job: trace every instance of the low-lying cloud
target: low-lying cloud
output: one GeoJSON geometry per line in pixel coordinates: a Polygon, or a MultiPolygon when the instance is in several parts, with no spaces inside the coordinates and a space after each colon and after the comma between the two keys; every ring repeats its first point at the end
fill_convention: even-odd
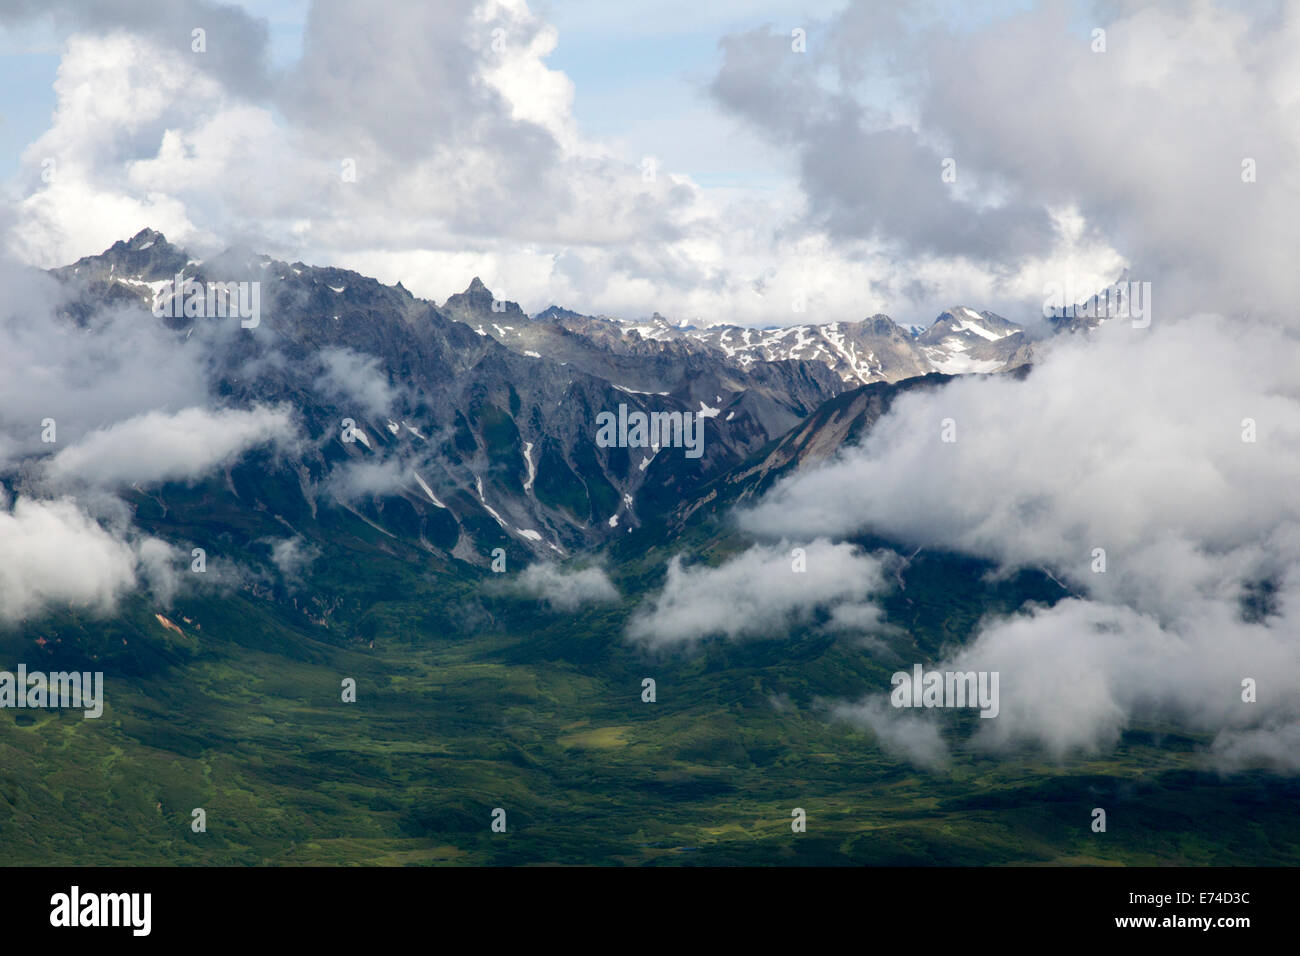
{"type": "Polygon", "coordinates": [[[1001,672],[1002,714],[981,724],[975,743],[999,750],[1039,745],[1054,756],[1109,747],[1124,729],[1145,721],[1174,721],[1187,730],[1215,736],[1214,753],[1300,770],[1300,761],[1279,742],[1293,738],[1300,715],[1300,463],[1300,344],[1295,335],[1271,326],[1202,316],[1145,330],[1110,323],[1089,342],[1073,337],[1053,343],[1027,378],[970,378],[903,396],[858,447],[846,449],[826,467],[786,479],[740,522],[759,535],[881,533],[907,546],[956,550],[994,561],[1002,571],[1044,567],[1077,595],[1050,608],[1028,608],[1010,619],[986,621],[952,662],[953,669],[1001,672]],[[1245,680],[1257,681],[1258,701],[1243,701],[1245,680]]]}
{"type": "MultiPolygon", "coordinates": [[[[631,618],[628,629],[629,638],[651,648],[666,648],[691,644],[715,635],[731,639],[783,635],[796,625],[810,622],[817,610],[850,607],[870,608],[869,599],[884,589],[883,562],[852,545],[818,539],[802,549],[802,557],[785,545],[758,545],[716,567],[684,565],[680,555],[671,559],[662,591],[631,618]]],[[[841,611],[840,624],[864,621],[864,614],[841,611]]],[[[868,621],[879,621],[872,608],[864,612],[868,621]]]]}
{"type": "Polygon", "coordinates": [[[317,354],[325,371],[321,382],[327,394],[356,404],[367,416],[376,417],[392,414],[399,392],[392,386],[377,357],[364,355],[347,348],[327,347],[319,350],[317,354]]]}
{"type": "Polygon", "coordinates": [[[203,403],[209,397],[205,350],[190,346],[139,308],[113,307],[100,310],[79,324],[58,313],[67,306],[70,292],[51,277],[18,266],[0,256],[0,284],[7,292],[0,306],[0,471],[24,457],[53,450],[43,439],[47,420],[54,425],[57,449],[93,431],[156,409],[186,407],[203,403]]]}
{"type": "Polygon", "coordinates": [[[948,762],[948,748],[940,732],[938,724],[931,720],[892,708],[887,699],[880,697],[868,697],[857,703],[838,703],[831,706],[831,718],[872,732],[884,751],[900,756],[919,768],[930,770],[939,769],[948,762]]]}
{"type": "Polygon", "coordinates": [[[295,584],[300,582],[304,574],[321,554],[321,549],[298,535],[292,537],[270,542],[272,562],[280,572],[286,583],[295,584]]]}
{"type": "Polygon", "coordinates": [[[194,481],[220,465],[228,464],[252,448],[272,442],[290,442],[295,437],[290,412],[284,407],[256,406],[250,409],[211,410],[195,406],[175,413],[152,411],[93,432],[55,455],[48,465],[47,474],[56,481],[74,480],[108,487],[176,481],[194,481]]]}
{"type": "Polygon", "coordinates": [[[528,566],[517,578],[514,586],[521,592],[546,602],[551,608],[561,611],[573,611],[585,605],[617,601],[620,596],[617,589],[603,569],[595,566],[577,569],[569,569],[550,563],[537,563],[528,566]]]}
{"type": "MultiPolygon", "coordinates": [[[[69,605],[100,614],[110,613],[121,596],[137,586],[138,548],[93,520],[71,499],[39,500],[18,496],[9,508],[0,500],[0,621],[11,623],[27,619],[53,605],[69,605]]],[[[162,555],[156,539],[145,539],[143,559],[155,579],[164,579],[157,561],[162,555]]]]}

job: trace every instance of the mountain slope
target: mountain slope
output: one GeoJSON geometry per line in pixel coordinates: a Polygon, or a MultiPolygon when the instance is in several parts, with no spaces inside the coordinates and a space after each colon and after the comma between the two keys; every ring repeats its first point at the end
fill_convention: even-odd
{"type": "MultiPolygon", "coordinates": [[[[442,308],[348,270],[315,267],[234,251],[201,263],[148,230],[53,273],[70,289],[69,318],[81,322],[96,308],[158,308],[157,331],[201,352],[213,393],[233,408],[283,404],[293,409],[303,438],[293,453],[268,462],[275,476],[257,487],[274,488],[277,499],[297,495],[294,512],[317,515],[320,506],[349,512],[379,530],[441,555],[483,565],[498,546],[516,554],[566,555],[638,526],[712,475],[728,469],[785,431],[844,387],[822,364],[789,360],[747,370],[697,346],[642,343],[617,353],[600,349],[591,339],[558,330],[569,345],[568,359],[510,350],[476,328],[492,318],[522,322],[517,306],[495,313],[493,296],[479,281],[442,308]],[[597,439],[597,416],[620,411],[698,416],[704,436],[703,455],[691,459],[682,449],[603,447],[597,439]],[[174,279],[211,289],[215,282],[257,284],[261,311],[254,328],[234,319],[185,315],[189,297],[175,295],[174,279]]],[[[266,495],[254,495],[253,507],[270,507],[266,495]]]]}

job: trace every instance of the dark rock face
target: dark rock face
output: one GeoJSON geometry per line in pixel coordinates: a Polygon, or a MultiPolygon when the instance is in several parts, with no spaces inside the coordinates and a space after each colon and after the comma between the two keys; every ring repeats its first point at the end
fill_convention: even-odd
{"type": "Polygon", "coordinates": [[[137,309],[164,334],[184,339],[186,348],[201,349],[212,393],[229,405],[284,404],[293,409],[303,434],[294,451],[267,461],[262,497],[246,504],[270,508],[269,499],[298,496],[303,514],[347,510],[382,531],[426,549],[483,565],[494,548],[557,556],[598,544],[675,506],[700,482],[731,467],[799,422],[844,384],[820,363],[785,361],[746,368],[697,343],[663,343],[604,334],[606,320],[584,320],[592,334],[572,330],[562,321],[529,320],[515,304],[498,302],[479,279],[441,307],[348,270],[312,267],[233,251],[200,263],[149,230],[53,273],[69,287],[77,318],[103,306],[137,309]],[[694,459],[681,448],[603,447],[596,437],[599,414],[616,413],[700,415],[704,452],[694,459]],[[160,284],[169,289],[178,274],[201,290],[213,283],[256,283],[260,310],[256,327],[244,328],[236,317],[149,315],[160,284]],[[508,348],[480,329],[487,324],[535,329],[548,351],[508,348]]]}
{"type": "Polygon", "coordinates": [[[519,556],[560,556],[602,545],[642,525],[683,519],[707,493],[717,500],[747,497],[790,469],[820,460],[881,415],[898,388],[925,387],[935,367],[982,372],[1023,367],[1031,357],[1022,329],[992,313],[954,307],[918,336],[879,314],[858,322],[762,330],[674,325],[657,313],[645,323],[628,323],[553,306],[531,319],[513,302],[498,300],[479,278],[441,306],[348,270],[284,262],[234,249],[200,263],[150,229],[52,273],[69,289],[69,320],[83,322],[99,308],[131,309],[200,354],[210,393],[227,406],[282,405],[292,409],[301,434],[294,446],[245,462],[224,477],[241,510],[266,513],[296,532],[295,517],[328,525],[334,515],[361,521],[385,542],[485,565],[496,547],[519,556]],[[257,320],[169,307],[177,276],[188,290],[233,285],[256,291],[257,320]],[[704,439],[697,452],[627,430],[613,443],[600,437],[602,415],[626,422],[660,415],[698,424],[704,439]],[[162,317],[149,313],[163,295],[162,317]]]}

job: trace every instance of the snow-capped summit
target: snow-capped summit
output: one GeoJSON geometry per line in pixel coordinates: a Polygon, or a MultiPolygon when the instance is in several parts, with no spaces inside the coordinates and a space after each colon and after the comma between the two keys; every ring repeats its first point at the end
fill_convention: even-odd
{"type": "Polygon", "coordinates": [[[954,306],[941,314],[930,327],[917,337],[917,342],[925,357],[935,370],[951,374],[1002,371],[1028,362],[1029,350],[1023,328],[991,311],[978,312],[966,306],[954,306]]]}
{"type": "MultiPolygon", "coordinates": [[[[904,330],[887,315],[877,314],[859,321],[762,328],[749,328],[724,323],[697,327],[683,320],[674,322],[655,311],[649,319],[619,320],[585,316],[553,305],[534,318],[587,337],[617,351],[653,343],[674,343],[712,350],[729,363],[743,368],[784,361],[811,361],[827,366],[840,380],[852,386],[881,381],[890,382],[938,371],[951,373],[1001,371],[1029,361],[1029,351],[1021,327],[991,312],[980,312],[959,306],[942,313],[928,329],[904,330]]],[[[501,325],[500,332],[493,326],[480,326],[507,346],[518,348],[527,339],[527,348],[547,355],[548,345],[532,330],[501,325]]]]}

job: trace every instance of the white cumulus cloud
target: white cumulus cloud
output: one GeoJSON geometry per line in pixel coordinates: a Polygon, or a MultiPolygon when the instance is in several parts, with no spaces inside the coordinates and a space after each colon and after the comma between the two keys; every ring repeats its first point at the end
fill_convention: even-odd
{"type": "MultiPolygon", "coordinates": [[[[811,621],[816,610],[864,606],[885,587],[882,561],[852,545],[817,539],[803,548],[803,558],[793,555],[793,548],[782,545],[757,545],[716,567],[684,565],[680,556],[671,559],[662,591],[638,611],[629,622],[628,633],[634,641],[656,648],[690,645],[714,635],[732,639],[784,635],[791,627],[811,621]],[[801,559],[807,570],[795,570],[801,559]]],[[[842,612],[837,626],[863,622],[864,614],[842,612]]],[[[865,616],[874,622],[878,618],[869,611],[865,616]]]]}
{"type": "Polygon", "coordinates": [[[55,455],[48,465],[49,476],[56,481],[72,479],[105,487],[198,479],[215,467],[230,462],[249,449],[271,442],[290,442],[295,435],[288,409],[259,406],[245,410],[238,409],[210,410],[196,406],[174,413],[152,411],[91,433],[55,455]]]}

